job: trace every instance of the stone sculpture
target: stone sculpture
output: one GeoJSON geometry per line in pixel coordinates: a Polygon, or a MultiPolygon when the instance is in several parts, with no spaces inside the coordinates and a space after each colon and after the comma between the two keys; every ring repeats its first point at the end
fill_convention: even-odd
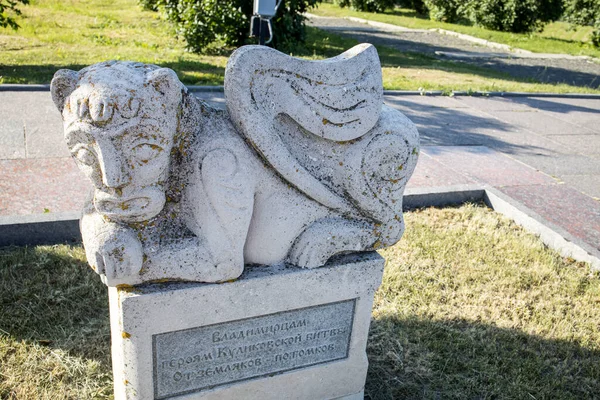
{"type": "Polygon", "coordinates": [[[226,69],[225,92],[228,111],[215,110],[190,94],[171,69],[138,63],[113,61],[96,64],[79,71],[59,70],[50,85],[53,99],[63,116],[66,142],[81,171],[93,182],[95,190],[80,222],[88,262],[108,286],[133,285],[151,281],[180,280],[202,282],[222,282],[238,278],[247,264],[273,264],[285,262],[306,268],[322,267],[333,255],[378,249],[395,244],[403,234],[402,195],[416,164],[419,149],[417,129],[404,115],[383,105],[381,71],[376,49],[369,45],[359,45],[335,58],[321,61],[299,60],[263,46],[243,46],[232,55],[226,69]]]}

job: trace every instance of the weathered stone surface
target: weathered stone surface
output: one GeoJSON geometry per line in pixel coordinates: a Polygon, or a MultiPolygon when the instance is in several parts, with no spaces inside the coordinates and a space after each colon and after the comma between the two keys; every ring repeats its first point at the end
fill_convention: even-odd
{"type": "Polygon", "coordinates": [[[95,186],[94,196],[81,221],[82,235],[89,263],[109,286],[157,281],[181,280],[203,282],[221,282],[237,278],[246,264],[272,264],[284,262],[307,268],[320,267],[336,254],[372,250],[394,244],[403,235],[402,194],[417,161],[419,147],[417,130],[405,116],[382,105],[381,71],[375,47],[362,44],[330,60],[318,61],[298,60],[263,46],[246,46],[233,53],[226,71],[225,93],[228,111],[214,110],[189,93],[170,69],[130,62],[104,62],[79,71],[59,70],[52,82],[52,97],[63,116],[66,142],[80,168],[95,186]]]}
{"type": "Polygon", "coordinates": [[[359,398],[362,392],[368,364],[365,352],[374,293],[381,281],[384,263],[382,258],[374,252],[337,257],[321,269],[301,269],[283,265],[250,267],[239,280],[221,285],[182,283],[145,285],[129,290],[110,288],[111,320],[116,399],[138,400],[179,398],[185,395],[185,399],[316,399],[359,398]]]}

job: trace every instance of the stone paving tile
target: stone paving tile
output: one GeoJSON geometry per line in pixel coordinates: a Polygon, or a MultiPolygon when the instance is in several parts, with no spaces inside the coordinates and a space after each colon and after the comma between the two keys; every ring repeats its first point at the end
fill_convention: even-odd
{"type": "Polygon", "coordinates": [[[542,113],[569,123],[579,128],[574,131],[577,133],[583,133],[587,131],[591,131],[600,136],[600,110],[594,113],[590,112],[574,111],[560,110],[562,111],[554,110],[543,110],[542,113]]]}
{"type": "Polygon", "coordinates": [[[570,98],[554,97],[550,98],[546,97],[515,97],[511,99],[516,103],[523,104],[535,109],[546,110],[573,111],[592,112],[600,112],[600,100],[596,99],[584,99],[570,98]]]}
{"type": "Polygon", "coordinates": [[[2,110],[0,106],[0,159],[16,159],[26,157],[25,136],[22,124],[16,120],[12,120],[3,115],[2,110]]]}
{"type": "Polygon", "coordinates": [[[552,135],[551,139],[554,141],[563,145],[567,148],[573,149],[576,152],[583,155],[596,155],[600,154],[600,134],[596,135],[552,135]]]}
{"type": "Polygon", "coordinates": [[[48,158],[69,156],[65,148],[61,147],[63,130],[60,114],[52,101],[50,92],[19,92],[16,96],[14,92],[0,92],[0,121],[4,121],[0,127],[0,140],[8,140],[17,143],[23,143],[23,137],[27,138],[26,147],[14,157],[5,157],[4,150],[0,154],[0,159],[13,158],[48,158]]]}
{"type": "Polygon", "coordinates": [[[549,175],[561,178],[562,176],[571,175],[600,175],[600,158],[596,158],[592,156],[587,156],[576,154],[558,154],[546,155],[524,154],[514,155],[520,161],[549,175]]]}
{"type": "Polygon", "coordinates": [[[473,184],[475,181],[462,174],[459,173],[440,163],[427,154],[423,152],[427,147],[423,147],[415,171],[409,181],[407,186],[408,188],[435,187],[451,186],[465,184],[473,184]]]}
{"type": "Polygon", "coordinates": [[[600,203],[595,200],[564,184],[554,185],[535,185],[506,187],[499,190],[532,210],[550,222],[559,226],[586,243],[600,250],[600,203]]]}
{"type": "Polygon", "coordinates": [[[520,185],[550,185],[556,183],[554,179],[542,173],[507,156],[483,146],[471,146],[467,147],[453,146],[433,146],[424,148],[422,152],[458,172],[476,181],[498,187],[520,185]]]}
{"type": "Polygon", "coordinates": [[[486,111],[511,111],[528,110],[532,109],[528,105],[514,101],[514,98],[490,97],[458,96],[453,98],[455,102],[479,110],[486,111]]]}
{"type": "Polygon", "coordinates": [[[91,183],[84,177],[76,166],[73,160],[68,158],[0,160],[0,207],[0,215],[16,215],[39,214],[46,212],[64,212],[81,210],[85,199],[91,188],[91,183]]]}
{"type": "Polygon", "coordinates": [[[567,184],[575,188],[588,195],[600,200],[600,176],[596,175],[564,175],[559,178],[567,184]]]}
{"type": "Polygon", "coordinates": [[[489,114],[495,118],[506,123],[532,131],[541,134],[545,136],[558,134],[558,135],[581,134],[592,134],[595,132],[585,127],[576,125],[541,111],[530,109],[532,110],[514,111],[488,111],[489,114]]]}
{"type": "Polygon", "coordinates": [[[469,104],[464,104],[455,100],[454,98],[446,96],[420,96],[416,95],[412,96],[398,95],[386,95],[384,99],[386,103],[392,103],[395,105],[403,105],[409,107],[417,106],[420,108],[446,108],[455,109],[470,108],[469,104]]]}

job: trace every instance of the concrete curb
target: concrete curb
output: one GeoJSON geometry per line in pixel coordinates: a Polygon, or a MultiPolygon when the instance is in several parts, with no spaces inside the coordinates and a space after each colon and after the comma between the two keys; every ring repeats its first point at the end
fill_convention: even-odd
{"type": "Polygon", "coordinates": [[[82,213],[76,212],[70,212],[68,213],[58,213],[18,216],[0,216],[0,246],[10,246],[14,245],[19,246],[47,244],[46,245],[69,242],[81,242],[81,236],[79,226],[79,219],[82,213]]]}
{"type": "MultiPolygon", "coordinates": [[[[483,202],[495,211],[510,219],[530,232],[539,236],[543,243],[560,253],[562,256],[589,263],[593,269],[600,270],[600,251],[596,249],[567,232],[562,228],[547,221],[538,214],[496,189],[488,186],[474,184],[432,188],[419,188],[407,189],[403,200],[405,209],[412,209],[424,207],[434,207],[455,206],[470,202],[483,202]]],[[[81,241],[79,222],[80,213],[56,213],[39,215],[0,217],[0,246],[50,244],[81,241]]]]}
{"type": "Polygon", "coordinates": [[[494,97],[533,97],[556,98],[592,99],[596,99],[600,100],[600,94],[582,93],[541,93],[519,92],[492,92],[470,91],[454,91],[450,92],[438,91],[413,91],[391,90],[384,90],[384,95],[391,96],[407,96],[411,95],[430,96],[447,96],[451,97],[456,96],[494,97]]]}
{"type": "MultiPolygon", "coordinates": [[[[384,90],[383,94],[391,96],[412,96],[416,95],[425,96],[470,96],[493,97],[535,97],[558,98],[593,99],[600,99],[600,94],[584,93],[541,93],[519,92],[492,92],[470,91],[455,91],[449,92],[434,90],[435,91],[384,90]]],[[[0,92],[44,92],[50,90],[50,85],[7,84],[0,84],[0,92]]],[[[205,92],[221,93],[225,90],[223,86],[200,86],[192,85],[187,87],[190,92],[207,93],[205,92]]]]}
{"type": "Polygon", "coordinates": [[[0,92],[6,92],[10,91],[21,92],[41,92],[50,91],[50,84],[0,84],[0,92]]]}

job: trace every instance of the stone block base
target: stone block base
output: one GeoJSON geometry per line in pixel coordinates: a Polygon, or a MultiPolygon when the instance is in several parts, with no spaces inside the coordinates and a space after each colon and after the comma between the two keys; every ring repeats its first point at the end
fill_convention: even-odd
{"type": "Polygon", "coordinates": [[[222,284],[198,284],[186,283],[146,285],[135,289],[109,289],[111,313],[112,350],[116,400],[177,399],[265,399],[362,399],[367,367],[366,346],[374,293],[381,283],[384,261],[377,253],[363,253],[340,257],[321,268],[311,270],[278,266],[249,267],[239,280],[222,284]]]}

